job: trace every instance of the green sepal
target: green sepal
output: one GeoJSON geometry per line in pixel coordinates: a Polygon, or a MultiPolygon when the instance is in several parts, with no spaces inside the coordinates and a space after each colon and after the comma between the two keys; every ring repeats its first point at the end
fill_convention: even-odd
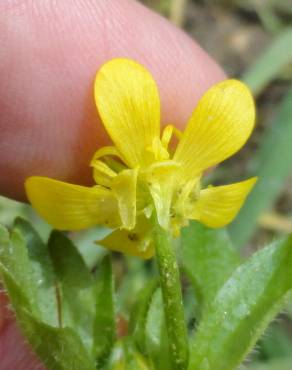
{"type": "Polygon", "coordinates": [[[292,287],[292,236],[283,241],[278,241],[254,254],[248,261],[238,267],[219,291],[205,312],[191,343],[191,352],[189,369],[204,370],[233,370],[239,365],[255,344],[270,322],[284,305],[287,293],[292,287]]]}

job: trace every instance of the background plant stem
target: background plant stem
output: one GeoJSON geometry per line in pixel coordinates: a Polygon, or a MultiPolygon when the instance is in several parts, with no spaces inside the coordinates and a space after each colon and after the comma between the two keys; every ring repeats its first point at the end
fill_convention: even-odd
{"type": "Polygon", "coordinates": [[[187,334],[182,297],[181,286],[178,267],[174,249],[167,231],[160,227],[160,226],[156,220],[153,233],[153,239],[156,251],[156,258],[158,265],[160,277],[160,283],[163,299],[166,324],[171,356],[173,364],[173,369],[179,370],[183,370],[187,368],[188,356],[188,345],[187,334]]]}
{"type": "Polygon", "coordinates": [[[170,6],[170,17],[171,21],[177,25],[177,26],[182,27],[184,22],[187,0],[172,0],[170,6]]]}

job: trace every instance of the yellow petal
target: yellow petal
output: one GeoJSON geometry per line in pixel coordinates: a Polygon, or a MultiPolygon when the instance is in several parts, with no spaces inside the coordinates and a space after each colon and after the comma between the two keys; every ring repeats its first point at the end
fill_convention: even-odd
{"type": "Polygon", "coordinates": [[[112,189],[118,201],[119,206],[119,210],[123,228],[130,229],[134,228],[136,221],[136,190],[138,169],[127,169],[120,172],[113,180],[112,189]]]}
{"type": "Polygon", "coordinates": [[[156,84],[151,75],[145,68],[132,60],[120,58],[112,60],[103,65],[97,74],[95,82],[95,99],[98,110],[106,129],[111,137],[116,146],[123,156],[128,166],[133,168],[140,164],[142,165],[147,163],[147,151],[145,154],[145,148],[151,147],[154,138],[159,137],[160,127],[160,102],[156,84]]]}
{"type": "Polygon", "coordinates": [[[120,221],[118,209],[118,205],[116,199],[110,190],[102,187],[96,186],[90,188],[82,186],[70,184],[44,177],[29,177],[25,183],[25,187],[28,198],[34,209],[50,224],[55,228],[61,230],[78,230],[101,224],[114,228],[120,226],[120,221]]]}
{"type": "Polygon", "coordinates": [[[222,227],[230,223],[236,216],[243,204],[246,198],[256,182],[258,178],[250,178],[248,180],[228,185],[213,187],[209,187],[201,191],[199,200],[194,203],[194,207],[192,212],[189,216],[189,218],[195,219],[208,226],[214,228],[222,227]]]}
{"type": "Polygon", "coordinates": [[[130,231],[124,230],[116,230],[104,238],[103,240],[97,241],[97,243],[111,250],[120,252],[134,256],[137,256],[142,258],[147,259],[151,258],[154,254],[154,248],[151,237],[151,228],[149,222],[145,218],[141,218],[134,229],[130,231]]]}
{"type": "Polygon", "coordinates": [[[204,170],[226,159],[235,153],[244,145],[251,133],[254,126],[255,116],[255,109],[253,99],[249,90],[244,84],[236,80],[227,80],[217,84],[208,90],[199,102],[191,117],[175,152],[174,159],[184,164],[184,173],[186,177],[192,177],[198,175],[204,170]]]}

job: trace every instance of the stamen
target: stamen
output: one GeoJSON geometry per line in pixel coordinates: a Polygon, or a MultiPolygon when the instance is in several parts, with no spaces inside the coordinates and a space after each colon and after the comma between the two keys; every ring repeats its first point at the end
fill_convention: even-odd
{"type": "Polygon", "coordinates": [[[157,161],[160,161],[165,160],[169,158],[169,154],[167,150],[162,144],[159,137],[156,137],[153,139],[152,146],[146,148],[146,150],[154,155],[154,159],[157,161]]]}
{"type": "MultiPolygon", "coordinates": [[[[111,166],[98,159],[105,156],[113,156],[117,157],[122,160],[124,160],[116,147],[112,146],[106,146],[97,150],[94,155],[89,165],[94,168],[93,175],[94,179],[96,183],[107,187],[110,187],[112,183],[112,179],[117,175],[116,166],[111,166]]],[[[117,163],[117,161],[113,160],[109,163],[117,163]]]]}
{"type": "Polygon", "coordinates": [[[99,160],[92,160],[91,163],[91,167],[93,167],[93,176],[96,183],[107,187],[110,187],[112,183],[113,178],[117,175],[108,165],[103,162],[99,160]]]}
{"type": "Polygon", "coordinates": [[[178,140],[180,140],[182,136],[182,132],[172,125],[167,125],[164,129],[162,134],[162,138],[161,140],[162,146],[166,149],[168,149],[169,144],[173,135],[175,135],[178,140]]]}

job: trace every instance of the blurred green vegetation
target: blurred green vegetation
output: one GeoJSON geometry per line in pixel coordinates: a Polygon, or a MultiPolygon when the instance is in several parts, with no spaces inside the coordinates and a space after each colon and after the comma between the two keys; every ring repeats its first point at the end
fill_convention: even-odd
{"type": "MultiPolygon", "coordinates": [[[[258,110],[257,126],[251,140],[241,152],[218,168],[210,177],[210,181],[221,182],[238,180],[255,174],[259,176],[258,184],[237,218],[229,230],[234,243],[241,249],[243,255],[247,255],[275,238],[292,231],[292,94],[292,0],[218,0],[158,1],[144,0],[146,4],[161,12],[193,37],[221,64],[228,74],[244,80],[250,87],[256,99],[258,110]],[[177,9],[182,5],[184,9],[177,9]]],[[[256,370],[292,370],[292,323],[291,306],[291,298],[287,309],[269,329],[266,334],[259,342],[255,351],[244,368],[256,370]]]]}
{"type": "MultiPolygon", "coordinates": [[[[257,173],[259,181],[253,193],[229,231],[233,240],[245,256],[277,237],[292,231],[292,36],[292,0],[187,0],[144,0],[143,3],[169,18],[193,37],[221,64],[228,74],[242,79],[249,85],[257,100],[258,112],[257,126],[251,140],[239,155],[227,161],[210,176],[210,181],[217,183],[244,179],[257,173]]],[[[266,334],[260,341],[245,368],[252,370],[292,370],[292,298],[287,303],[287,309],[269,329],[266,334]]],[[[135,258],[121,258],[120,254],[115,254],[113,267],[115,272],[118,295],[117,303],[120,317],[127,322],[129,310],[137,294],[150,278],[154,267],[151,261],[146,263],[135,258]]],[[[44,239],[48,238],[50,227],[37,216],[29,206],[0,197],[0,223],[10,227],[15,217],[21,216],[31,221],[44,239]]],[[[88,231],[70,235],[79,249],[88,265],[92,268],[104,257],[104,250],[91,242],[108,231],[100,228],[95,228],[88,231]]],[[[183,277],[186,308],[190,325],[193,325],[191,313],[197,308],[187,278],[183,277]]]]}

